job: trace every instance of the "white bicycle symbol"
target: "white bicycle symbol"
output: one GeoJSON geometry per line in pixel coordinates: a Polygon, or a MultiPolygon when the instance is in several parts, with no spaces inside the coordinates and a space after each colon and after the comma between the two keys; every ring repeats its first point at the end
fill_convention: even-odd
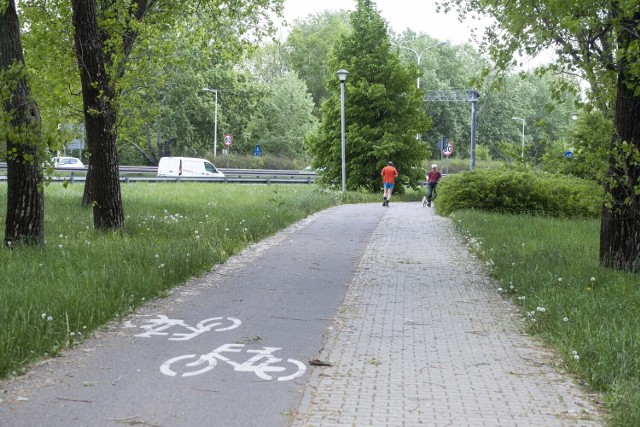
{"type": "Polygon", "coordinates": [[[175,376],[179,374],[175,369],[186,368],[179,376],[186,377],[196,376],[212,370],[217,365],[218,359],[234,367],[235,372],[253,372],[260,378],[264,380],[271,380],[275,378],[279,381],[287,381],[302,376],[306,371],[306,366],[300,361],[290,358],[285,361],[291,365],[295,372],[284,375],[288,367],[276,365],[284,359],[275,357],[272,353],[282,349],[275,347],[264,347],[258,350],[246,350],[246,353],[255,355],[242,363],[235,362],[220,353],[240,353],[246,345],[243,344],[225,344],[204,355],[189,354],[176,357],[168,360],[161,365],[160,370],[164,375],[175,376]]]}
{"type": "Polygon", "coordinates": [[[139,337],[164,336],[170,335],[165,331],[175,326],[179,326],[192,332],[190,333],[172,333],[168,340],[177,341],[186,341],[212,329],[216,332],[226,331],[234,329],[240,326],[242,322],[238,319],[231,317],[224,318],[220,317],[209,318],[201,321],[194,327],[187,324],[182,319],[171,319],[164,315],[158,315],[158,318],[150,320],[150,324],[141,326],[146,332],[135,336],[139,337]]]}

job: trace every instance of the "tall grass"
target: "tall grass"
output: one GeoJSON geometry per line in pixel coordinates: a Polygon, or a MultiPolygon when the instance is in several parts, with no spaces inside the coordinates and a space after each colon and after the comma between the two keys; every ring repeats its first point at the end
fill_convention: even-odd
{"type": "Polygon", "coordinates": [[[466,236],[470,246],[486,263],[490,272],[500,283],[495,296],[507,296],[522,308],[522,319],[530,332],[538,335],[555,348],[565,368],[577,374],[593,389],[602,393],[611,412],[610,424],[617,426],[640,426],[640,291],[639,276],[601,268],[598,261],[599,222],[595,220],[555,219],[522,215],[505,215],[468,211],[460,211],[453,214],[454,221],[466,236]]]}

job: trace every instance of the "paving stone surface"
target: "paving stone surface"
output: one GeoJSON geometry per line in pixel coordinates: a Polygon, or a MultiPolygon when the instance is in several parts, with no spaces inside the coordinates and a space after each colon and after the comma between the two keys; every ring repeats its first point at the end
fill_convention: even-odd
{"type": "Polygon", "coordinates": [[[391,203],[379,224],[358,267],[343,306],[337,316],[319,359],[333,366],[315,366],[293,426],[538,426],[602,426],[593,397],[587,394],[566,374],[559,370],[553,353],[522,332],[522,315],[513,304],[499,296],[496,285],[488,278],[485,268],[469,251],[464,241],[457,236],[450,219],[437,216],[431,208],[423,208],[421,203],[391,203]]]}

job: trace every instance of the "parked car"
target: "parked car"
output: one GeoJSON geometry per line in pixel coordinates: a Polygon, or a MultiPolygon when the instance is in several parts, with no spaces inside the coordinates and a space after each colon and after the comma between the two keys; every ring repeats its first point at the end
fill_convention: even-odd
{"type": "Polygon", "coordinates": [[[73,157],[53,157],[53,164],[55,168],[83,169],[85,168],[85,166],[80,159],[73,157]]]}
{"type": "Polygon", "coordinates": [[[162,157],[159,162],[157,176],[162,177],[215,177],[224,178],[224,174],[217,169],[213,164],[205,159],[184,157],[162,157]]]}

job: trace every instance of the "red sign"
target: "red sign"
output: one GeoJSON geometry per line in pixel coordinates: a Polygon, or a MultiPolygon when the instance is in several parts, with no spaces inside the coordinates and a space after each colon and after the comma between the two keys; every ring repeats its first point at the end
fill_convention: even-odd
{"type": "Polygon", "coordinates": [[[453,147],[452,141],[448,141],[444,147],[443,145],[442,154],[447,157],[448,157],[452,154],[454,150],[454,145],[453,147]]]}
{"type": "Polygon", "coordinates": [[[223,144],[228,147],[232,145],[233,141],[233,135],[229,134],[225,134],[223,137],[223,144]]]}

